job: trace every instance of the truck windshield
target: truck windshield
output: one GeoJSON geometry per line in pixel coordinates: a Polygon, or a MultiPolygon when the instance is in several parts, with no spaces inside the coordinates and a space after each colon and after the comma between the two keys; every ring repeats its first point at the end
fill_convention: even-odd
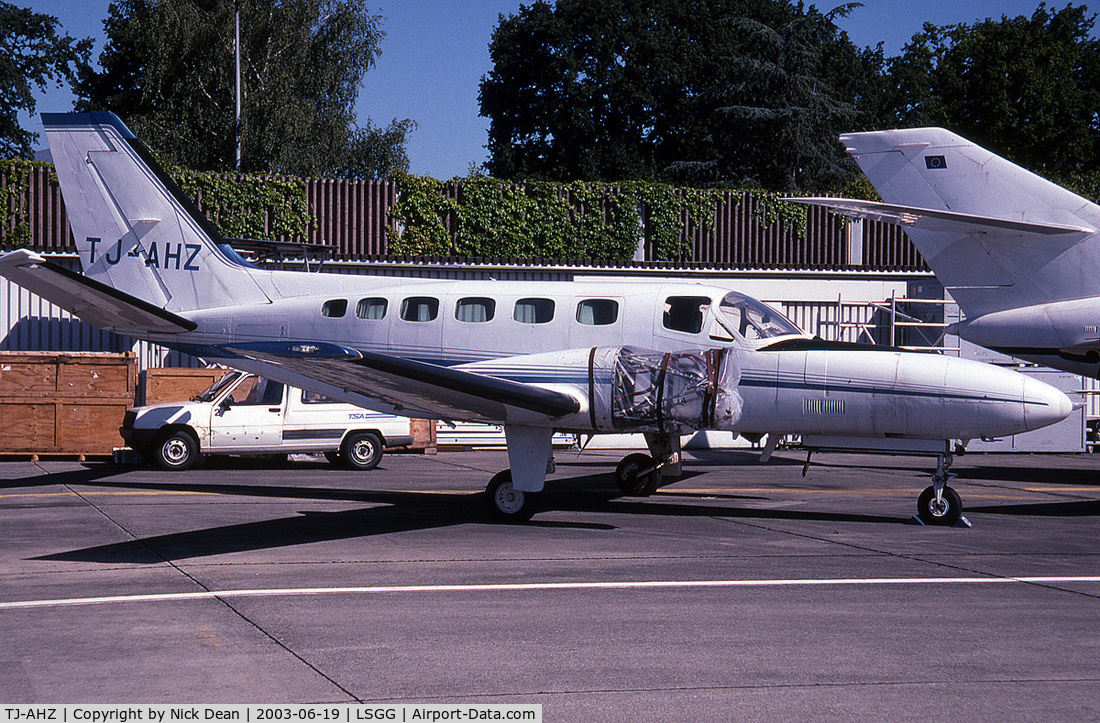
{"type": "Polygon", "coordinates": [[[192,401],[212,402],[222,390],[226,388],[235,382],[242,376],[242,372],[236,371],[230,371],[203,392],[192,398],[192,401]]]}
{"type": "Polygon", "coordinates": [[[737,292],[730,292],[721,301],[720,310],[726,323],[730,329],[738,332],[741,336],[750,341],[789,335],[803,335],[802,331],[781,313],[757,300],[737,292]]]}

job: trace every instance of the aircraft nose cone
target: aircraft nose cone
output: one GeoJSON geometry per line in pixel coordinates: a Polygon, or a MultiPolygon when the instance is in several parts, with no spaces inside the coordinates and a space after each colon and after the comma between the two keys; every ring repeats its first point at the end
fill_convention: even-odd
{"type": "Polygon", "coordinates": [[[1038,429],[1061,421],[1067,418],[1073,411],[1073,403],[1067,395],[1055,388],[1034,378],[1025,376],[1022,400],[1023,398],[1025,417],[1025,425],[1028,430],[1038,429]]]}

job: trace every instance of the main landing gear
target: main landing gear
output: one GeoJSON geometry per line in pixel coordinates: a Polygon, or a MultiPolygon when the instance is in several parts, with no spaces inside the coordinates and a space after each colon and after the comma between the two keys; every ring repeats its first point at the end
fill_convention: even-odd
{"type": "MultiPolygon", "coordinates": [[[[648,496],[654,493],[660,485],[663,476],[675,477],[681,475],[681,460],[679,435],[647,434],[646,438],[651,454],[633,453],[623,458],[617,466],[615,476],[616,486],[624,496],[648,496]]],[[[529,521],[539,508],[539,492],[518,490],[513,481],[513,470],[509,469],[496,474],[487,485],[484,500],[488,511],[495,520],[510,523],[523,523],[529,521]]],[[[546,472],[553,472],[553,457],[549,456],[546,472]]],[[[515,468],[516,458],[512,459],[515,468]]],[[[541,483],[536,487],[541,490],[541,483]]]]}
{"type": "MultiPolygon", "coordinates": [[[[496,474],[487,485],[484,499],[490,515],[497,521],[517,524],[529,521],[538,510],[540,493],[520,491],[514,488],[511,470],[505,470],[496,474]]],[[[650,496],[660,485],[662,474],[657,462],[649,454],[633,453],[622,459],[615,470],[615,483],[624,496],[650,496]]]]}
{"type": "Polygon", "coordinates": [[[680,439],[678,435],[651,433],[644,434],[651,454],[633,453],[623,458],[617,466],[615,473],[615,482],[621,493],[626,496],[651,496],[661,484],[662,476],[679,477],[682,473],[680,439]]]}
{"type": "Polygon", "coordinates": [[[659,486],[661,478],[661,474],[653,458],[643,453],[633,453],[622,459],[617,466],[615,472],[615,484],[624,496],[651,496],[659,486]]]}
{"type": "Polygon", "coordinates": [[[962,513],[961,498],[955,490],[947,485],[948,481],[956,475],[947,472],[953,459],[951,454],[939,454],[937,458],[937,469],[933,476],[933,484],[924,490],[918,498],[917,509],[917,516],[925,525],[953,526],[960,520],[962,513]]]}
{"type": "MultiPolygon", "coordinates": [[[[647,496],[653,494],[661,484],[663,472],[675,477],[680,471],[680,445],[669,443],[663,434],[660,439],[655,435],[654,439],[648,439],[653,455],[642,453],[631,453],[620,461],[615,470],[615,483],[624,496],[647,496]]],[[[962,519],[962,505],[960,495],[947,484],[955,475],[948,472],[954,456],[944,451],[937,454],[937,468],[932,477],[932,484],[919,495],[917,505],[917,516],[924,525],[954,526],[962,519]]],[[[494,476],[486,488],[485,501],[488,510],[494,519],[504,522],[521,523],[529,521],[539,508],[539,492],[515,489],[511,470],[506,470],[494,476]]]]}
{"type": "Polygon", "coordinates": [[[539,492],[525,492],[514,489],[511,470],[504,470],[493,477],[486,488],[485,499],[487,508],[492,517],[498,521],[518,524],[529,521],[538,509],[539,499],[539,492]]]}

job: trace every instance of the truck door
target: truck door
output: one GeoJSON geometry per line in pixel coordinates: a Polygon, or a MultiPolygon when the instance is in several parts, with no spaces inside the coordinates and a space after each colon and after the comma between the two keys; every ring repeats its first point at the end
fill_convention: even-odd
{"type": "Polygon", "coordinates": [[[257,452],[278,448],[282,441],[283,419],[286,392],[283,384],[255,376],[248,376],[243,379],[213,412],[211,420],[211,451],[257,452]]]}

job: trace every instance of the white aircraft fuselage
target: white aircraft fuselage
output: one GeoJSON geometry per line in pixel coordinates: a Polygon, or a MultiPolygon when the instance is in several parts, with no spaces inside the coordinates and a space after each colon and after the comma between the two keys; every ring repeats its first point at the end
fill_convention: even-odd
{"type": "MultiPolygon", "coordinates": [[[[777,312],[730,290],[707,285],[642,282],[583,282],[428,281],[264,271],[272,295],[302,282],[301,294],[263,304],[196,311],[187,315],[200,326],[185,335],[147,337],[152,341],[278,378],[268,362],[220,356],[216,349],[281,340],[321,342],[361,352],[398,355],[408,359],[561,390],[577,396],[581,408],[573,415],[550,420],[531,420],[515,409],[511,419],[481,419],[477,421],[547,425],[571,432],[612,431],[593,427],[587,396],[590,372],[588,358],[591,348],[632,348],[666,351],[731,349],[739,362],[742,411],[734,430],[751,435],[820,433],[860,437],[910,437],[965,440],[1014,434],[1058,421],[1069,412],[1064,397],[1039,381],[998,368],[952,357],[865,346],[829,344],[804,334],[777,312]],[[772,336],[745,339],[738,320],[723,312],[721,304],[726,297],[773,315],[772,336]],[[577,315],[596,303],[618,307],[615,322],[598,325],[580,323],[577,315]],[[549,320],[517,321],[517,303],[533,301],[553,307],[549,320]],[[674,329],[664,313],[666,306],[679,303],[697,307],[697,317],[674,329]],[[473,300],[493,303],[493,318],[464,322],[456,315],[473,300]],[[401,317],[411,301],[437,309],[430,321],[401,317]],[[356,310],[381,307],[385,303],[383,318],[360,318],[356,310]],[[345,309],[340,316],[325,316],[334,307],[345,309]]],[[[361,393],[326,387],[322,392],[387,411],[416,414],[415,408],[384,405],[361,393]]],[[[281,381],[298,386],[317,386],[317,380],[296,375],[281,381]]]]}

